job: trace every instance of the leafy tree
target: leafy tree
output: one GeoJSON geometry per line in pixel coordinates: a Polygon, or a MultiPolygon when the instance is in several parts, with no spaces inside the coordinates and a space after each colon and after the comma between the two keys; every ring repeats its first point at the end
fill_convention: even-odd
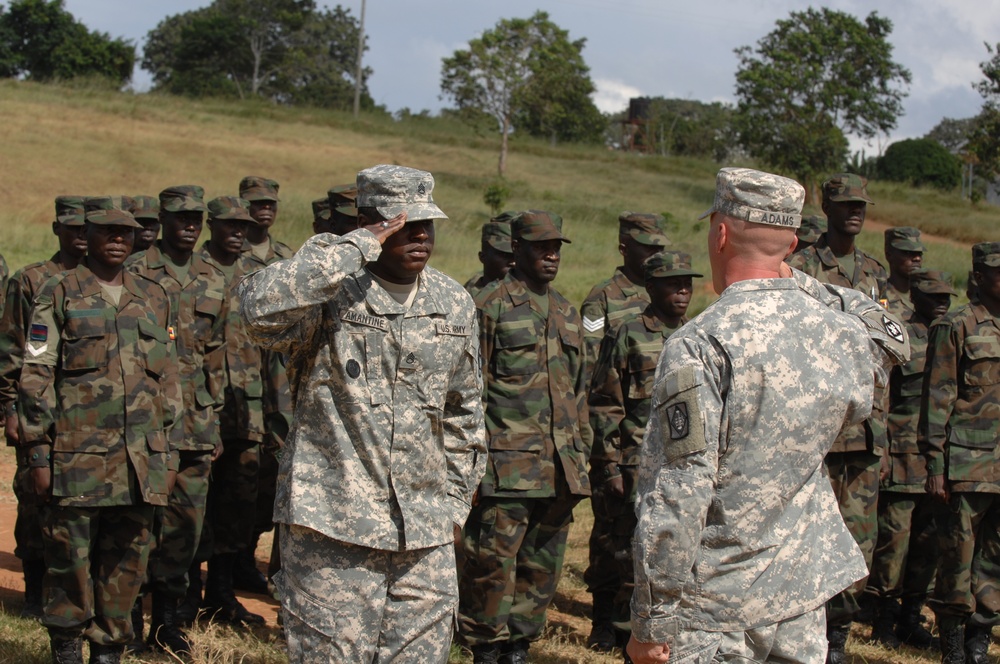
{"type": "Polygon", "coordinates": [[[0,77],[23,77],[38,81],[48,81],[94,75],[110,79],[120,86],[130,82],[135,59],[135,50],[131,42],[99,32],[92,32],[64,9],[63,0],[13,0],[7,8],[0,7],[0,77]]]}
{"type": "Polygon", "coordinates": [[[848,146],[845,133],[869,139],[893,129],[902,112],[903,86],[911,81],[910,71],[892,60],[892,47],[887,38],[892,29],[892,22],[872,11],[863,22],[846,13],[824,8],[811,8],[778,21],[775,29],[759,41],[755,49],[745,45],[735,50],[740,62],[736,76],[737,128],[740,142],[751,154],[777,170],[789,173],[801,180],[814,199],[817,179],[843,166],[848,146]]]}
{"type": "Polygon", "coordinates": [[[568,33],[550,21],[547,12],[538,11],[529,19],[502,19],[491,29],[469,42],[468,46],[443,59],[441,87],[443,95],[452,99],[465,119],[477,125],[488,116],[500,130],[501,138],[498,172],[501,177],[505,174],[509,136],[515,126],[521,126],[526,132],[564,140],[598,140],[604,123],[589,97],[594,88],[581,55],[585,40],[569,41],[568,33]]]}
{"type": "Polygon", "coordinates": [[[976,117],[959,119],[944,118],[923,137],[937,142],[953,154],[958,154],[966,148],[969,138],[975,127],[976,117]]]}
{"type": "Polygon", "coordinates": [[[982,95],[984,102],[980,113],[975,119],[969,138],[968,150],[978,161],[980,174],[994,180],[1000,174],[1000,42],[995,47],[985,44],[990,59],[979,64],[984,77],[981,81],[974,83],[973,87],[982,95]]]}
{"type": "Polygon", "coordinates": [[[641,142],[644,137],[650,143],[646,148],[665,155],[675,155],[709,157],[721,162],[729,157],[732,150],[733,107],[718,102],[708,103],[692,100],[655,97],[649,99],[644,120],[648,127],[647,136],[640,136],[636,139],[641,142]]]}
{"type": "Polygon", "coordinates": [[[891,144],[879,160],[878,169],[880,176],[891,181],[906,182],[919,186],[928,185],[943,189],[951,189],[958,185],[961,179],[961,165],[959,160],[938,142],[926,138],[902,140],[891,144]]]}

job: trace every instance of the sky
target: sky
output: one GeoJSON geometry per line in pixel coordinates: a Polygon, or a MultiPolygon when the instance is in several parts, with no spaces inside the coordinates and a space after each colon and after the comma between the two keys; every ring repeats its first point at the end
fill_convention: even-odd
{"type": "MultiPolygon", "coordinates": [[[[597,89],[593,100],[605,113],[623,110],[632,96],[657,96],[705,101],[734,102],[735,73],[738,63],[734,48],[754,44],[775,27],[775,22],[809,5],[793,0],[519,0],[365,0],[365,28],[369,41],[364,64],[374,70],[368,85],[374,100],[392,112],[402,109],[436,111],[451,104],[440,98],[440,61],[503,18],[527,18],[540,8],[573,39],[587,39],[583,54],[597,89]]],[[[893,21],[893,58],[911,71],[913,79],[898,126],[891,134],[867,145],[853,138],[852,149],[876,155],[897,139],[922,137],[944,117],[963,118],[977,114],[983,101],[971,84],[981,78],[979,63],[989,58],[984,43],[1000,40],[1000,3],[995,0],[830,0],[823,5],[862,18],[873,10],[893,21]]],[[[166,16],[210,4],[209,0],[65,0],[65,8],[90,28],[134,41],[140,57],[146,34],[166,16]]],[[[132,84],[139,92],[150,87],[150,76],[138,68],[132,84]]],[[[362,0],[340,2],[355,16],[360,16],[362,0]]]]}

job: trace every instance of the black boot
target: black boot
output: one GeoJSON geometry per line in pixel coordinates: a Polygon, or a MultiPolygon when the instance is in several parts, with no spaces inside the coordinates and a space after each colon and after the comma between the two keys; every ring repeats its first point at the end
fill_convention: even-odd
{"type": "Polygon", "coordinates": [[[941,664],[966,664],[965,651],[965,631],[963,625],[948,627],[942,625],[940,629],[940,642],[942,653],[941,664]]]}
{"type": "Polygon", "coordinates": [[[879,597],[875,599],[871,637],[872,641],[891,649],[898,649],[901,644],[895,633],[895,625],[899,610],[899,606],[894,598],[879,597]]]}
{"type": "Polygon", "coordinates": [[[21,618],[38,619],[43,618],[43,581],[46,568],[44,560],[38,559],[22,560],[22,566],[25,586],[24,601],[20,614],[21,618]]]}
{"type": "Polygon", "coordinates": [[[528,660],[528,651],[530,644],[528,641],[522,639],[508,644],[501,648],[501,654],[497,661],[500,664],[527,664],[528,660]]]}
{"type": "Polygon", "coordinates": [[[82,643],[82,638],[65,639],[50,635],[50,644],[53,664],[83,664],[82,643]]]}
{"type": "Polygon", "coordinates": [[[267,577],[257,569],[254,553],[257,542],[253,542],[253,547],[238,553],[233,568],[233,590],[241,590],[258,594],[268,594],[268,588],[267,577]]]}
{"type": "Polygon", "coordinates": [[[937,639],[922,625],[921,603],[916,597],[903,597],[896,628],[896,636],[901,642],[916,648],[929,649],[937,647],[937,639]]]}
{"type": "Polygon", "coordinates": [[[205,586],[205,594],[203,609],[208,615],[210,619],[229,623],[238,626],[263,625],[265,621],[262,616],[250,612],[238,602],[233,589],[233,570],[238,554],[234,553],[214,554],[208,563],[208,573],[205,586]]]}
{"type": "Polygon", "coordinates": [[[191,565],[188,572],[188,586],[185,597],[178,606],[177,611],[177,615],[178,623],[183,626],[189,626],[193,624],[197,618],[202,602],[202,595],[203,585],[201,573],[201,563],[196,562],[191,565]]]}
{"type": "Polygon", "coordinates": [[[136,655],[144,652],[149,649],[143,638],[144,633],[143,597],[140,593],[130,612],[130,617],[133,630],[133,636],[131,641],[126,647],[127,652],[132,655],[136,655]]]}
{"type": "Polygon", "coordinates": [[[473,664],[498,664],[499,660],[500,652],[498,644],[493,643],[475,645],[471,647],[473,658],[473,664]]]}
{"type": "Polygon", "coordinates": [[[991,628],[987,626],[969,625],[965,625],[964,645],[965,659],[967,664],[987,664],[988,660],[987,653],[990,640],[991,628]]]}
{"type": "Polygon", "coordinates": [[[149,634],[147,642],[150,647],[160,650],[169,650],[183,659],[190,656],[191,644],[181,629],[176,617],[177,605],[177,600],[166,596],[160,592],[154,592],[152,598],[152,616],[149,634]]]}
{"type": "Polygon", "coordinates": [[[117,644],[108,645],[98,644],[91,641],[90,650],[89,664],[120,664],[125,646],[117,644]]]}
{"type": "Polygon", "coordinates": [[[849,624],[840,626],[829,625],[827,627],[828,650],[826,664],[846,664],[847,660],[845,650],[847,640],[849,632],[849,624]]]}
{"type": "Polygon", "coordinates": [[[592,619],[592,629],[587,641],[587,648],[599,652],[610,652],[618,645],[613,621],[615,592],[594,592],[593,596],[592,619]]]}

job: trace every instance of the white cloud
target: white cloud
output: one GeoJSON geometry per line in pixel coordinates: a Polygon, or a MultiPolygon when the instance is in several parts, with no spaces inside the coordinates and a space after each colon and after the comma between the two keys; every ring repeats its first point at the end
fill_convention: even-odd
{"type": "Polygon", "coordinates": [[[644,95],[640,89],[618,80],[604,79],[594,79],[596,90],[593,94],[593,100],[596,106],[601,112],[608,113],[619,112],[627,108],[631,98],[644,95]]]}

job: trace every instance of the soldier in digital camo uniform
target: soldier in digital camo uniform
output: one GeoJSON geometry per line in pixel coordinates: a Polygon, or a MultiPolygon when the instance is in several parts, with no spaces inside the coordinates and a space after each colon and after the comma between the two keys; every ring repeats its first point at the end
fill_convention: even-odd
{"type": "MultiPolygon", "coordinates": [[[[6,285],[4,314],[0,322],[0,400],[5,416],[5,434],[7,445],[16,447],[18,443],[17,408],[17,393],[25,346],[29,332],[31,308],[35,297],[48,279],[66,270],[75,269],[87,252],[83,199],[79,196],[56,196],[55,201],[55,218],[51,228],[58,239],[59,249],[49,260],[30,264],[15,272],[6,285]]],[[[25,584],[25,602],[22,608],[22,617],[40,618],[42,614],[42,581],[45,571],[39,503],[31,487],[29,465],[18,447],[15,451],[17,463],[13,489],[18,502],[17,516],[14,528],[15,556],[21,560],[25,584]]]]}
{"type": "MultiPolygon", "coordinates": [[[[862,229],[870,199],[865,178],[851,174],[836,174],[823,183],[822,208],[828,219],[828,228],[815,245],[796,253],[787,260],[788,264],[825,283],[858,290],[875,301],[884,301],[887,277],[884,267],[874,258],[856,247],[855,239],[862,229]]],[[[880,463],[887,445],[885,417],[888,393],[885,385],[878,385],[871,418],[843,429],[827,456],[827,469],[845,521],[870,565],[877,537],[877,510],[880,463]]],[[[842,664],[845,660],[844,650],[851,622],[860,611],[859,601],[865,584],[859,583],[832,599],[827,609],[828,634],[830,647],[828,659],[829,664],[842,664]]]]}
{"type": "Polygon", "coordinates": [[[476,313],[472,300],[453,279],[426,265],[434,247],[435,219],[448,219],[432,200],[432,174],[403,166],[380,165],[359,172],[357,181],[359,229],[339,238],[325,233],[308,239],[294,257],[254,273],[242,281],[241,311],[252,339],[272,350],[289,353],[288,375],[295,386],[293,422],[281,460],[275,518],[280,525],[282,568],[276,577],[291,662],[447,662],[457,599],[454,537],[464,522],[486,463],[482,413],[476,313]]]}
{"type": "MultiPolygon", "coordinates": [[[[290,427],[292,407],[283,354],[265,350],[262,357],[262,378],[264,385],[263,405],[266,436],[261,447],[257,505],[255,511],[257,519],[249,549],[238,554],[234,569],[234,588],[257,593],[268,593],[268,579],[257,569],[254,555],[260,535],[274,528],[272,517],[280,451],[290,427]]],[[[239,196],[249,202],[249,213],[257,223],[249,228],[247,242],[244,247],[244,255],[257,269],[291,257],[294,253],[292,249],[272,236],[270,231],[277,219],[279,203],[279,184],[272,179],[256,176],[246,176],[239,183],[239,196]]],[[[279,538],[274,536],[268,572],[272,577],[280,566],[279,538]]]]}
{"type": "Polygon", "coordinates": [[[611,552],[618,568],[621,585],[614,602],[613,623],[617,632],[617,641],[623,645],[628,641],[631,599],[633,587],[632,535],[635,527],[635,493],[638,465],[638,455],[649,416],[655,367],[665,340],[688,320],[686,314],[693,290],[693,277],[704,276],[691,269],[691,256],[683,252],[665,251],[653,255],[644,262],[644,282],[651,302],[638,317],[624,320],[615,334],[605,336],[593,372],[588,402],[594,438],[591,467],[601,466],[607,487],[604,506],[607,511],[603,516],[611,525],[611,552]]]}
{"type": "Polygon", "coordinates": [[[933,595],[929,603],[937,616],[943,660],[947,664],[986,663],[992,625],[1000,623],[1000,491],[1000,465],[996,461],[1000,448],[1000,323],[1000,241],[975,244],[972,249],[973,270],[978,286],[978,299],[938,319],[930,328],[917,441],[927,457],[928,493],[948,505],[939,529],[941,536],[941,558],[933,595]]]}
{"type": "Polygon", "coordinates": [[[652,662],[767,661],[822,663],[826,651],[824,601],[867,574],[865,563],[842,519],[824,469],[824,458],[844,422],[860,422],[871,410],[876,374],[886,370],[882,365],[909,355],[904,330],[875,302],[850,290],[824,285],[781,262],[793,248],[805,190],[791,179],[748,169],[723,168],[719,173],[707,245],[718,300],[667,340],[656,371],[650,417],[640,455],[632,626],[628,652],[635,664],[652,662]],[[832,346],[839,350],[834,360],[824,351],[832,346]]]}
{"type": "MultiPolygon", "coordinates": [[[[593,287],[581,306],[586,359],[586,386],[590,387],[590,374],[603,338],[614,334],[622,321],[640,314],[650,301],[644,289],[643,264],[646,259],[670,244],[664,232],[664,220],[660,215],[628,212],[619,215],[618,250],[624,260],[611,277],[593,287]]],[[[588,639],[588,647],[600,651],[608,651],[618,645],[612,620],[615,598],[621,587],[617,564],[613,556],[612,531],[615,525],[604,516],[610,512],[604,503],[606,490],[603,463],[591,467],[590,478],[592,491],[591,504],[594,516],[594,523],[589,542],[589,565],[583,577],[592,596],[592,629],[588,639]]]]}
{"type": "Polygon", "coordinates": [[[910,274],[921,266],[925,248],[920,239],[920,230],[912,227],[898,227],[885,230],[884,252],[889,268],[889,274],[887,280],[883,305],[900,319],[905,320],[912,311],[910,296],[910,274]]]}
{"type": "Polygon", "coordinates": [[[933,638],[921,624],[920,611],[937,568],[938,550],[934,514],[939,511],[925,491],[927,476],[926,462],[917,443],[917,429],[925,370],[928,328],[934,320],[948,312],[953,291],[951,274],[917,268],[909,274],[911,309],[903,321],[907,328],[911,349],[910,361],[892,369],[890,377],[890,406],[887,418],[890,472],[881,484],[879,495],[878,538],[867,590],[877,595],[871,639],[896,648],[903,642],[925,649],[933,644],[933,638]]]}
{"type": "Polygon", "coordinates": [[[225,277],[222,272],[195,253],[203,225],[205,207],[202,187],[194,185],[178,185],[162,190],[159,195],[162,237],[147,250],[132,257],[126,268],[161,284],[170,296],[174,318],[172,322],[183,390],[183,439],[180,446],[178,476],[166,508],[161,511],[155,549],[152,554],[149,571],[153,610],[148,641],[150,646],[169,649],[179,655],[190,650],[190,645],[180,628],[178,605],[186,596],[189,583],[201,581],[189,578],[188,571],[197,552],[204,523],[212,461],[222,452],[218,416],[223,404],[224,375],[222,356],[225,352],[224,330],[228,312],[225,277]]]}
{"type": "Polygon", "coordinates": [[[484,268],[472,277],[464,284],[464,288],[475,298],[488,284],[503,278],[512,267],[514,262],[511,244],[510,222],[518,213],[506,211],[484,224],[481,230],[481,247],[478,257],[484,268]]]}
{"type": "Polygon", "coordinates": [[[168,329],[172,315],[169,297],[158,284],[123,269],[138,225],[129,213],[116,209],[96,209],[86,212],[87,257],[76,268],[49,279],[36,298],[19,383],[20,446],[29,462],[35,492],[43,502],[43,531],[46,565],[44,623],[50,634],[53,661],[59,664],[82,664],[82,637],[90,641],[90,664],[116,664],[133,634],[129,614],[138,593],[148,559],[154,506],[164,506],[176,473],[180,428],[180,386],[172,340],[168,329]]]}
{"type": "Polygon", "coordinates": [[[459,633],[462,643],[472,649],[475,663],[503,662],[513,664],[526,662],[530,643],[541,637],[547,609],[554,596],[560,576],[573,507],[591,492],[586,470],[591,438],[586,400],[585,372],[579,313],[550,284],[557,276],[562,244],[569,241],[562,233],[562,218],[552,213],[528,209],[512,221],[512,247],[516,264],[502,280],[490,284],[475,299],[480,313],[481,354],[484,371],[484,401],[490,461],[463,535],[464,566],[460,580],[459,633]]]}

